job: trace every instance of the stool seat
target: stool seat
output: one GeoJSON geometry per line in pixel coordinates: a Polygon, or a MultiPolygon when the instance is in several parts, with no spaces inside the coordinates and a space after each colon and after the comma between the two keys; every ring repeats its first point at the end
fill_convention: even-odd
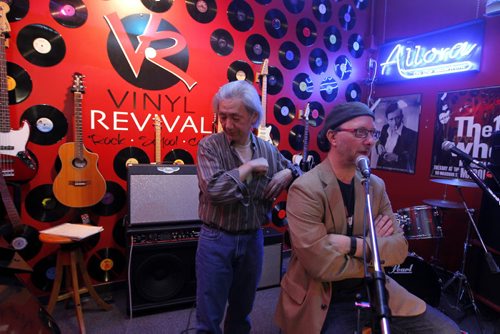
{"type": "Polygon", "coordinates": [[[39,233],[39,240],[48,244],[56,244],[60,246],[57,252],[56,269],[55,278],[47,307],[47,311],[52,315],[56,302],[70,298],[72,298],[75,306],[77,318],[81,333],[85,333],[85,327],[81,302],[80,295],[88,292],[98,306],[107,311],[113,307],[105,302],[96,292],[92,284],[84,262],[81,247],[81,242],[65,237],[43,233],[39,233]],[[60,294],[64,268],[66,269],[67,277],[67,286],[68,292],[64,294],[60,294]],[[79,281],[78,270],[79,270],[84,286],[80,288],[79,281]]]}

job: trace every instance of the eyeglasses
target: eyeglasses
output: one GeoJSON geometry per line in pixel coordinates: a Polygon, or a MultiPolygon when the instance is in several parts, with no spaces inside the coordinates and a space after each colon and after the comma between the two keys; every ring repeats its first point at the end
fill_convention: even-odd
{"type": "Polygon", "coordinates": [[[371,130],[364,128],[349,129],[343,128],[339,128],[333,131],[342,132],[342,131],[351,133],[357,138],[365,139],[367,138],[369,134],[376,140],[380,138],[381,132],[375,129],[371,130]]]}

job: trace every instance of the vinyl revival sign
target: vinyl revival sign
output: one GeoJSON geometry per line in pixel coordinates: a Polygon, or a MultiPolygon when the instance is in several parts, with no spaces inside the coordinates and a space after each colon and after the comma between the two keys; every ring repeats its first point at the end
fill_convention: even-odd
{"type": "Polygon", "coordinates": [[[479,71],[481,58],[484,30],[484,20],[479,19],[430,33],[388,43],[381,46],[379,53],[379,65],[378,82],[381,83],[415,79],[448,74],[473,71],[479,71]]]}

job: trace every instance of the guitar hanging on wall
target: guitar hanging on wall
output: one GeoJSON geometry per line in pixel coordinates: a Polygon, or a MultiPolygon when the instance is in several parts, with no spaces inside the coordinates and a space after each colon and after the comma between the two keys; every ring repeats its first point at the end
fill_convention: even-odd
{"type": "Polygon", "coordinates": [[[6,15],[9,10],[9,6],[4,2],[0,2],[0,166],[3,177],[8,181],[29,181],[36,175],[38,168],[37,164],[25,148],[29,139],[30,131],[29,124],[25,119],[22,123],[20,130],[12,130],[10,120],[7,75],[7,70],[5,53],[5,49],[8,43],[6,36],[10,30],[6,15]]]}
{"type": "Polygon", "coordinates": [[[160,117],[156,114],[153,120],[154,124],[155,132],[155,163],[157,164],[161,164],[162,160],[161,155],[161,121],[160,117]]]}
{"type": "Polygon", "coordinates": [[[268,64],[268,59],[266,58],[263,62],[262,69],[260,74],[260,78],[262,86],[261,90],[262,90],[261,96],[262,110],[262,115],[259,126],[258,131],[258,137],[265,141],[269,142],[274,145],[270,135],[272,127],[270,126],[266,126],[266,113],[267,107],[266,109],[267,99],[267,86],[268,64]]]}
{"type": "Polygon", "coordinates": [[[314,161],[313,156],[309,155],[308,151],[309,137],[309,121],[310,109],[309,102],[306,106],[306,109],[304,113],[304,130],[303,151],[302,155],[298,154],[293,156],[292,162],[299,165],[302,171],[306,172],[312,169],[314,165],[314,161]]]}
{"type": "Polygon", "coordinates": [[[92,153],[86,149],[83,143],[82,128],[82,99],[84,92],[83,75],[75,72],[72,89],[74,97],[74,122],[75,142],[67,142],[60,146],[58,154],[62,164],[61,169],[54,181],[53,188],[53,192],[57,200],[61,203],[69,207],[74,207],[78,208],[91,206],[99,202],[104,196],[106,189],[106,182],[97,167],[98,154],[92,153]]]}

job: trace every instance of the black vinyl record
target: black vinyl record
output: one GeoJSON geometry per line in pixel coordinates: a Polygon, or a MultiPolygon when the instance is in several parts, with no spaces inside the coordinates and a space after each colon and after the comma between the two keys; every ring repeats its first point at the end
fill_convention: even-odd
{"type": "Polygon", "coordinates": [[[49,8],[52,16],[58,23],[66,27],[72,28],[76,28],[82,26],[86,21],[88,16],[88,12],[86,7],[82,0],[50,0],[49,8]]]}
{"type": "Polygon", "coordinates": [[[115,173],[123,180],[127,180],[127,170],[128,172],[127,166],[131,164],[144,163],[150,163],[150,160],[147,154],[142,149],[135,147],[126,147],[119,151],[114,158],[113,165],[115,173]]]}
{"type": "Polygon", "coordinates": [[[10,223],[3,223],[0,227],[0,234],[21,257],[26,261],[31,259],[37,255],[42,247],[42,243],[39,239],[39,234],[38,230],[31,226],[24,224],[16,224],[15,226],[10,223]]]}
{"type": "Polygon", "coordinates": [[[355,4],[355,7],[359,9],[365,9],[367,8],[369,4],[369,0],[354,0],[355,4]]]}
{"type": "Polygon", "coordinates": [[[34,105],[26,110],[21,117],[22,120],[27,120],[30,125],[30,135],[29,140],[34,143],[41,145],[50,145],[55,143],[62,139],[67,134],[68,126],[67,120],[63,113],[57,109],[49,105],[34,105]]]}
{"type": "Polygon", "coordinates": [[[173,0],[141,0],[142,4],[148,9],[154,12],[158,13],[162,13],[168,11],[171,7],[173,3],[173,0]]]}
{"type": "Polygon", "coordinates": [[[234,45],[234,40],[230,33],[226,30],[222,29],[216,29],[212,34],[210,38],[210,43],[213,50],[219,55],[224,56],[229,55],[233,51],[234,45]]]}
{"type": "Polygon", "coordinates": [[[186,0],[186,4],[188,12],[192,18],[198,22],[203,23],[208,23],[212,21],[216,17],[217,11],[217,6],[215,0],[186,0]]]}
{"type": "Polygon", "coordinates": [[[126,261],[125,257],[118,249],[112,248],[104,248],[95,252],[88,260],[87,267],[89,274],[94,280],[102,282],[108,282],[113,281],[120,277],[126,267],[126,261]]]}
{"type": "Polygon", "coordinates": [[[15,0],[13,1],[8,1],[9,7],[10,5],[10,10],[7,14],[7,18],[9,22],[13,22],[18,21],[25,17],[29,10],[29,0],[15,0]]]}
{"type": "Polygon", "coordinates": [[[188,152],[182,149],[173,149],[168,153],[167,153],[164,159],[165,163],[168,164],[194,164],[194,160],[191,154],[188,152]]]}
{"type": "Polygon", "coordinates": [[[324,108],[321,103],[314,101],[309,103],[310,112],[309,119],[309,125],[313,127],[318,127],[322,124],[325,117],[325,112],[324,108]]]}
{"type": "Polygon", "coordinates": [[[330,145],[327,139],[324,137],[318,135],[316,138],[317,138],[317,145],[320,150],[320,151],[324,152],[328,152],[329,151],[330,145]]]}
{"type": "Polygon", "coordinates": [[[309,59],[309,64],[311,69],[313,73],[318,74],[320,74],[325,73],[328,67],[328,58],[326,52],[320,48],[315,48],[310,52],[309,59]]]}
{"type": "Polygon", "coordinates": [[[341,32],[333,25],[326,28],[324,33],[323,38],[325,45],[326,48],[330,51],[334,52],[339,50],[341,46],[342,41],[342,37],[341,32]]]}
{"type": "Polygon", "coordinates": [[[98,203],[91,207],[92,212],[99,216],[110,216],[117,213],[122,210],[126,202],[126,193],[124,189],[117,183],[112,181],[106,181],[106,191],[102,199],[98,203]]]}
{"type": "Polygon", "coordinates": [[[280,141],[280,134],[279,129],[275,126],[271,124],[267,124],[267,126],[271,126],[271,130],[270,134],[271,140],[273,145],[277,147],[279,145],[280,141]]]}
{"type": "Polygon", "coordinates": [[[113,240],[120,246],[124,248],[127,246],[126,231],[125,222],[125,218],[121,217],[114,225],[112,234],[113,236],[113,240]]]}
{"type": "Polygon", "coordinates": [[[292,153],[290,151],[286,150],[280,150],[280,152],[287,160],[292,161],[293,157],[292,153]]]}
{"type": "Polygon", "coordinates": [[[227,77],[230,82],[238,80],[246,80],[250,82],[251,83],[253,83],[255,78],[254,73],[252,69],[249,64],[244,61],[240,60],[237,60],[230,64],[230,65],[227,71],[227,77]]]}
{"type": "Polygon", "coordinates": [[[320,94],[324,101],[329,102],[331,102],[337,97],[338,93],[338,84],[333,77],[324,77],[320,84],[320,94]]]}
{"type": "Polygon", "coordinates": [[[271,3],[272,0],[254,0],[258,3],[264,5],[271,3]]]}
{"type": "Polygon", "coordinates": [[[285,6],[290,13],[295,14],[301,13],[305,6],[305,0],[284,0],[284,2],[285,6]]]}
{"type": "Polygon", "coordinates": [[[295,119],[296,115],[296,109],[294,104],[290,98],[286,97],[282,97],[278,99],[274,105],[274,115],[276,119],[280,124],[285,125],[289,124],[295,119]]]}
{"type": "Polygon", "coordinates": [[[308,99],[312,94],[313,90],[313,83],[311,79],[308,74],[304,73],[300,73],[295,76],[295,77],[293,81],[293,90],[296,96],[301,99],[304,100],[308,99]]]}
{"type": "Polygon", "coordinates": [[[270,9],[266,14],[264,19],[265,25],[266,30],[269,35],[275,38],[279,38],[283,37],[286,33],[288,29],[288,25],[286,17],[280,10],[276,9],[270,9]]]}
{"type": "Polygon", "coordinates": [[[282,91],[283,85],[283,76],[281,72],[277,67],[273,66],[269,66],[268,68],[267,83],[267,93],[271,95],[275,95],[282,91]]]}
{"type": "Polygon", "coordinates": [[[288,225],[288,222],[286,216],[286,201],[282,201],[280,202],[275,204],[272,210],[272,220],[273,224],[279,227],[282,227],[288,225]]]}
{"type": "Polygon", "coordinates": [[[352,65],[350,61],[346,56],[342,55],[338,57],[337,58],[335,62],[335,72],[338,77],[342,80],[346,80],[350,77],[352,70],[352,65]]]}
{"type": "Polygon", "coordinates": [[[11,105],[17,104],[25,100],[30,94],[32,90],[32,83],[31,79],[29,75],[23,68],[16,64],[11,62],[7,62],[7,84],[9,103],[11,105]]]}
{"type": "Polygon", "coordinates": [[[244,1],[240,0],[235,0],[230,3],[228,7],[227,14],[230,24],[237,30],[243,32],[247,31],[253,26],[254,20],[254,14],[252,9],[249,4],[244,1]]]}
{"type": "Polygon", "coordinates": [[[280,47],[279,52],[279,59],[281,64],[287,69],[295,69],[298,65],[300,61],[300,49],[292,42],[288,41],[283,43],[280,47]]]}
{"type": "Polygon", "coordinates": [[[313,21],[307,18],[303,18],[298,21],[296,28],[296,34],[298,39],[304,46],[308,46],[312,45],[315,41],[317,37],[317,31],[316,27],[313,22],[313,21]]]}
{"type": "Polygon", "coordinates": [[[364,49],[364,45],[363,40],[361,35],[357,34],[353,34],[349,37],[348,44],[349,51],[354,58],[358,58],[362,56],[364,49]]]}
{"type": "Polygon", "coordinates": [[[316,19],[320,22],[327,22],[330,20],[332,12],[332,7],[330,1],[331,0],[313,0],[313,6],[312,4],[313,13],[316,19]]]}
{"type": "Polygon", "coordinates": [[[245,44],[245,49],[247,57],[254,63],[259,63],[257,64],[263,63],[264,59],[269,58],[270,52],[270,46],[268,41],[261,35],[257,34],[253,34],[248,37],[245,44]]]}
{"type": "Polygon", "coordinates": [[[58,64],[65,57],[66,47],[64,41],[60,34],[56,31],[48,26],[40,24],[34,24],[23,27],[19,32],[17,38],[17,46],[23,57],[31,63],[39,66],[48,67],[58,64]]]}
{"type": "Polygon", "coordinates": [[[42,184],[30,190],[25,199],[25,207],[28,214],[34,219],[43,222],[54,222],[64,217],[69,212],[70,208],[60,203],[55,197],[52,190],[52,184],[42,184]]]}
{"type": "Polygon", "coordinates": [[[33,271],[30,276],[31,277],[31,281],[35,287],[42,291],[49,292],[52,290],[53,283],[55,279],[56,271],[56,252],[43,258],[36,263],[33,267],[33,271]]]}
{"type": "Polygon", "coordinates": [[[308,150],[308,154],[313,157],[314,165],[314,166],[318,165],[321,161],[321,157],[319,153],[313,150],[308,150]]]}
{"type": "Polygon", "coordinates": [[[346,100],[347,101],[349,102],[354,101],[360,101],[361,99],[361,90],[360,86],[356,83],[351,83],[347,86],[345,94],[346,100]]]}
{"type": "Polygon", "coordinates": [[[339,13],[339,19],[340,25],[343,29],[347,31],[353,29],[354,26],[356,21],[356,15],[352,6],[345,4],[340,8],[339,13]]]}
{"type": "Polygon", "coordinates": [[[304,141],[304,134],[305,126],[301,124],[296,124],[298,125],[294,125],[290,131],[289,136],[289,143],[291,147],[295,150],[300,151],[303,149],[304,141]]]}

